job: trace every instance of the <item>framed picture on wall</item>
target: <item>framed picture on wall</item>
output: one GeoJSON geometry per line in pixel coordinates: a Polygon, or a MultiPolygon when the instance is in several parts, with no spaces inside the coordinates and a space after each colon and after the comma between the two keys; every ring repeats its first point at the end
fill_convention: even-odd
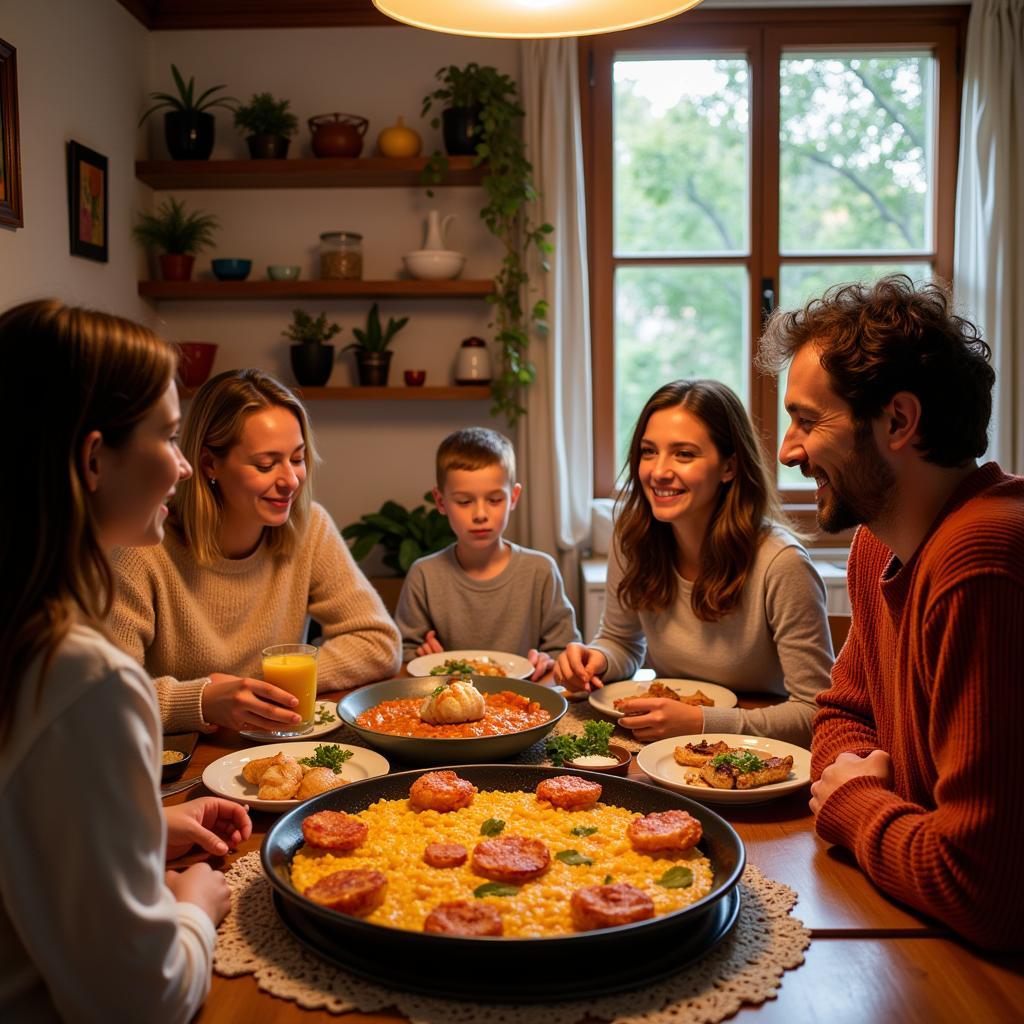
{"type": "Polygon", "coordinates": [[[103,262],[108,261],[108,162],[106,157],[74,141],[70,141],[67,146],[70,249],[72,254],[103,262]]]}
{"type": "Polygon", "coordinates": [[[17,87],[16,49],[0,38],[0,226],[19,228],[23,226],[17,87]]]}

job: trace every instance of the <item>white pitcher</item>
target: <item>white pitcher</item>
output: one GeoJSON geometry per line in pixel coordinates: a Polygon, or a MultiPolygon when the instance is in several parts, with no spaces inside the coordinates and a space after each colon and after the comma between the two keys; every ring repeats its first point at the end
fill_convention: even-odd
{"type": "Polygon", "coordinates": [[[442,220],[438,210],[432,209],[428,213],[426,236],[424,250],[447,250],[444,235],[450,221],[454,220],[456,215],[447,215],[442,220]]]}

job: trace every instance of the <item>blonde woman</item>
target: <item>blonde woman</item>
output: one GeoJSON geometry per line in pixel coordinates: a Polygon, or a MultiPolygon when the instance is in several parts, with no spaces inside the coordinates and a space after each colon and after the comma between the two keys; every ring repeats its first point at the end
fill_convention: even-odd
{"type": "Polygon", "coordinates": [[[18,498],[4,503],[0,516],[0,556],[8,584],[0,590],[0,1020],[187,1021],[208,993],[216,926],[230,908],[225,877],[201,862],[180,873],[165,872],[164,860],[182,855],[196,843],[219,856],[252,833],[244,807],[211,797],[162,810],[157,790],[161,768],[161,732],[152,683],[138,665],[108,641],[103,625],[111,600],[112,577],[107,553],[116,544],[156,544],[163,535],[167,501],[191,471],[177,446],[179,407],[173,379],[177,362],[170,347],[138,324],[47,300],[24,304],[0,316],[0,351],[13,381],[4,406],[19,430],[18,498]]]}
{"type": "Polygon", "coordinates": [[[261,649],[272,644],[302,642],[309,616],[320,624],[325,638],[318,659],[318,689],[343,689],[393,676],[400,667],[400,636],[373,587],[358,569],[329,514],[310,497],[316,453],[304,407],[285,386],[256,368],[224,372],[206,383],[194,397],[183,429],[182,450],[197,468],[195,476],[183,482],[172,502],[167,533],[160,547],[119,550],[114,561],[120,586],[110,626],[117,641],[154,676],[165,731],[206,730],[218,725],[240,730],[269,730],[300,721],[294,696],[258,679],[261,649]]]}
{"type": "Polygon", "coordinates": [[[620,723],[642,741],[706,731],[762,735],[809,746],[816,694],[828,686],[833,658],[823,584],[798,540],[779,525],[784,520],[749,418],[738,397],[725,385],[713,380],[681,380],[663,386],[649,399],[638,420],[630,446],[627,483],[618,504],[602,620],[590,646],[570,645],[556,663],[555,678],[571,689],[587,689],[632,676],[647,656],[659,677],[700,679],[743,692],[760,692],[788,698],[783,703],[757,710],[694,707],[658,697],[632,700],[620,723]]]}

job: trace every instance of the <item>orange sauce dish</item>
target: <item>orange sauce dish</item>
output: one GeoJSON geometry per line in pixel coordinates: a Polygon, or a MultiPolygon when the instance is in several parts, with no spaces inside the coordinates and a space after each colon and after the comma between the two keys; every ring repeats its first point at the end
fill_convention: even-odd
{"type": "Polygon", "coordinates": [[[435,725],[422,721],[418,714],[423,697],[386,701],[362,712],[356,719],[357,724],[364,728],[388,734],[422,738],[472,738],[512,734],[550,721],[550,714],[536,702],[512,691],[501,691],[485,694],[485,713],[483,719],[464,723],[435,725]]]}

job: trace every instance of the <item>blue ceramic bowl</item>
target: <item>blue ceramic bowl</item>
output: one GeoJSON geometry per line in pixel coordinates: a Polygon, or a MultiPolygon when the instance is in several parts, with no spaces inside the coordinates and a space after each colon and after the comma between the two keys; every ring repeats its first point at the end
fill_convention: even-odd
{"type": "Polygon", "coordinates": [[[251,271],[252,261],[248,259],[228,258],[218,258],[212,260],[212,268],[215,276],[220,280],[230,280],[234,281],[245,280],[251,271]]]}

